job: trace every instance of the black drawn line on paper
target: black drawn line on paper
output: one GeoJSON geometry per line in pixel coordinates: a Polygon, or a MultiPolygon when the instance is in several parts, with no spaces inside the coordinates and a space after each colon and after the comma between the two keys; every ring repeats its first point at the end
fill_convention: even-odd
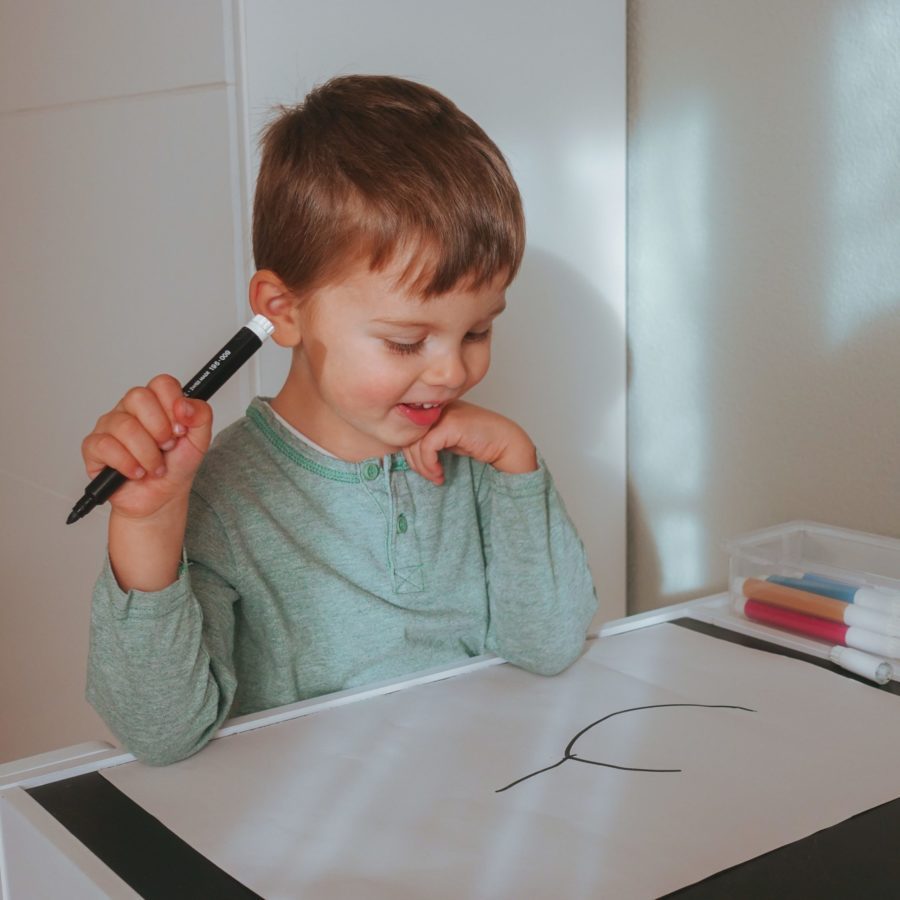
{"type": "Polygon", "coordinates": [[[616,716],[637,711],[662,708],[685,707],[720,709],[731,709],[752,712],[757,711],[743,706],[719,704],[677,703],[658,704],[636,707],[617,711],[607,715],[585,727],[572,738],[566,747],[563,756],[558,762],[522,777],[495,791],[497,793],[505,791],[535,776],[551,770],[570,760],[624,771],[659,773],[680,773],[682,769],[645,768],[624,766],[583,758],[572,752],[574,746],[581,737],[594,727],[616,716]]]}

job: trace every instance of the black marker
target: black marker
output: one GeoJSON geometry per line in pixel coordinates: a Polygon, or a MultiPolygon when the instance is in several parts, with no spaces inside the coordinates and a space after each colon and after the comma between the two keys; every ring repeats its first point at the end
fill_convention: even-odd
{"type": "MultiPolygon", "coordinates": [[[[182,388],[184,397],[206,400],[213,396],[261,346],[274,330],[272,323],[262,315],[256,315],[191,379],[182,388]]],[[[101,504],[129,479],[113,468],[105,467],[89,484],[67,519],[67,525],[76,522],[92,510],[97,505],[101,504]]]]}

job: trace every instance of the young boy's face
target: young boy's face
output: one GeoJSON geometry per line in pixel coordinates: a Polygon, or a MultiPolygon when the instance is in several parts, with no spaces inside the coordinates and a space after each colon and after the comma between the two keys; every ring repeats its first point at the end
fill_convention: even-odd
{"type": "Polygon", "coordinates": [[[277,400],[277,410],[316,443],[343,459],[356,461],[398,450],[417,441],[437,422],[445,405],[463,395],[483,378],[489,368],[492,322],[505,306],[505,277],[481,288],[462,287],[425,301],[410,295],[396,281],[401,269],[397,263],[375,273],[362,263],[338,283],[322,288],[301,307],[301,344],[295,349],[292,370],[284,390],[277,400]]]}

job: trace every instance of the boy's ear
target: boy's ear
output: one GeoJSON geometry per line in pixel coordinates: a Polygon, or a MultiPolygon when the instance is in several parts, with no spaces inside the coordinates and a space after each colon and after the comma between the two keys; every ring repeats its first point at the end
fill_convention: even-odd
{"type": "Polygon", "coordinates": [[[271,339],[277,344],[284,347],[295,347],[301,342],[300,313],[300,302],[272,270],[259,270],[252,276],[249,286],[249,302],[254,313],[265,316],[275,327],[271,339]]]}

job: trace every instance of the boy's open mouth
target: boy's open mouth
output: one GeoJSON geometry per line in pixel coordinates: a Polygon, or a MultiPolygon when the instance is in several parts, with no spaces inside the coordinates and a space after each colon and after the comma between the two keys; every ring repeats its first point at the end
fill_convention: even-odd
{"type": "Polygon", "coordinates": [[[405,417],[418,426],[430,426],[437,422],[442,412],[442,405],[438,403],[399,403],[397,408],[405,417]]]}

